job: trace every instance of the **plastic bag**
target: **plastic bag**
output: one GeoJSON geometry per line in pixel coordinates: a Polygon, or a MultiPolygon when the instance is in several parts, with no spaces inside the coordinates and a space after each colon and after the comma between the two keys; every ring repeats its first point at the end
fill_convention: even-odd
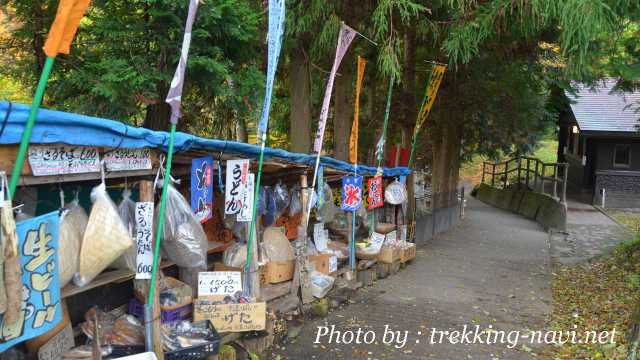
{"type": "Polygon", "coordinates": [[[271,261],[287,261],[295,259],[295,253],[293,248],[284,233],[283,228],[277,227],[269,227],[265,229],[263,236],[263,242],[264,254],[267,259],[271,261]]]}
{"type": "Polygon", "coordinates": [[[398,205],[403,203],[407,201],[407,193],[406,186],[397,180],[395,180],[386,187],[384,195],[386,202],[393,205],[398,205]]]}
{"type": "Polygon", "coordinates": [[[81,250],[82,241],[88,221],[88,217],[84,209],[80,206],[77,198],[70,203],[66,205],[61,214],[59,231],[60,235],[59,253],[60,285],[62,287],[69,283],[73,277],[79,270],[79,261],[81,250]]]}
{"type": "Polygon", "coordinates": [[[278,216],[277,211],[276,201],[275,197],[274,192],[270,187],[265,187],[265,210],[263,216],[263,223],[266,228],[274,224],[278,216]]]}
{"type": "MultiPolygon", "coordinates": [[[[122,194],[123,199],[122,200],[118,207],[118,211],[121,219],[128,230],[130,236],[135,242],[136,236],[135,207],[135,203],[131,199],[131,192],[129,189],[125,188],[122,194]]],[[[136,271],[137,259],[137,246],[132,246],[119,258],[111,265],[115,268],[136,271]]]]}
{"type": "Polygon", "coordinates": [[[330,186],[326,183],[325,183],[323,192],[323,196],[324,200],[321,207],[318,212],[319,218],[326,223],[331,223],[334,219],[337,212],[338,214],[338,209],[334,203],[333,198],[333,193],[330,186]]]}
{"type": "Polygon", "coordinates": [[[224,251],[223,256],[223,263],[227,266],[239,268],[244,267],[246,262],[247,252],[247,248],[246,244],[235,243],[235,244],[229,247],[224,251]]]}
{"type": "Polygon", "coordinates": [[[288,194],[287,186],[280,181],[279,180],[274,189],[274,198],[276,213],[277,214],[276,219],[282,214],[289,205],[290,201],[289,192],[288,194]]]}
{"type": "Polygon", "coordinates": [[[291,189],[290,197],[290,201],[288,213],[289,216],[294,216],[301,212],[302,211],[302,207],[300,195],[300,189],[297,185],[295,187],[291,189]]]}
{"type": "Polygon", "coordinates": [[[310,275],[311,287],[311,292],[314,297],[319,298],[323,298],[329,292],[332,287],[335,280],[333,277],[324,274],[314,270],[310,275]]]}
{"type": "Polygon", "coordinates": [[[256,212],[257,216],[261,216],[265,214],[267,205],[266,199],[267,195],[266,192],[266,188],[265,186],[261,186],[260,188],[258,202],[257,200],[256,207],[256,212]]]}
{"type": "Polygon", "coordinates": [[[117,317],[114,314],[105,312],[94,306],[85,313],[85,322],[80,325],[80,328],[87,337],[93,340],[95,336],[95,324],[96,320],[99,330],[99,343],[102,345],[120,345],[127,346],[140,345],[144,344],[145,335],[142,323],[132,315],[124,315],[117,317]]]}
{"type": "Polygon", "coordinates": [[[170,183],[167,190],[164,229],[163,230],[163,239],[161,243],[163,250],[171,260],[181,267],[201,267],[206,266],[208,242],[202,226],[195,217],[188,202],[170,183]]]}
{"type": "Polygon", "coordinates": [[[74,283],[79,286],[84,286],[87,284],[129,248],[134,246],[134,242],[129,235],[127,229],[120,218],[117,208],[107,193],[105,184],[101,183],[92,190],[91,196],[93,204],[85,232],[83,237],[80,255],[80,262],[79,271],[74,277],[74,283]]]}

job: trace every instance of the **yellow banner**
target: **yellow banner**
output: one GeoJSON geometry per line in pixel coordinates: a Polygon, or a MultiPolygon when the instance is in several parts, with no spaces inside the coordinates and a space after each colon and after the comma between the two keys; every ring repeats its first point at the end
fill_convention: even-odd
{"type": "Polygon", "coordinates": [[[356,89],[354,109],[354,119],[352,124],[352,128],[350,137],[349,150],[350,151],[349,156],[351,162],[357,165],[358,145],[358,125],[360,105],[360,98],[361,88],[365,70],[366,62],[362,57],[358,56],[357,67],[357,76],[356,89]]]}
{"type": "Polygon", "coordinates": [[[424,100],[417,118],[416,125],[414,131],[414,137],[415,137],[426,120],[435,101],[436,96],[443,77],[446,70],[446,66],[441,64],[436,64],[432,71],[431,77],[425,96],[424,100]]]}

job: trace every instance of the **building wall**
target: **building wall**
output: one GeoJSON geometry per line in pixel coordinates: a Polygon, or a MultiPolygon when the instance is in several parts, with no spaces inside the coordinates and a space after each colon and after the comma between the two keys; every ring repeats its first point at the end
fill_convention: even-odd
{"type": "Polygon", "coordinates": [[[597,142],[597,153],[595,179],[595,192],[593,202],[597,205],[602,205],[602,189],[605,189],[605,207],[610,208],[636,208],[640,207],[640,140],[630,139],[599,139],[597,142]],[[630,144],[630,167],[614,167],[613,161],[615,144],[630,144]]]}
{"type": "Polygon", "coordinates": [[[597,164],[596,171],[607,170],[640,171],[640,140],[626,139],[598,139],[597,142],[598,151],[597,156],[597,164]],[[617,168],[613,166],[614,149],[617,144],[631,144],[630,153],[630,159],[631,163],[629,168],[617,168]]]}

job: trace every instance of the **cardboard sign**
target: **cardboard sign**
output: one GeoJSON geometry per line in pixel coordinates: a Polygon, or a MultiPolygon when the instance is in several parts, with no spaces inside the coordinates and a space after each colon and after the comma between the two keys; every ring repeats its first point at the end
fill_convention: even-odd
{"type": "Polygon", "coordinates": [[[266,322],[266,302],[259,303],[237,304],[224,304],[214,305],[210,300],[200,299],[194,300],[194,321],[209,320],[219,333],[230,332],[239,332],[265,330],[266,322]]]}
{"type": "Polygon", "coordinates": [[[362,203],[362,176],[357,176],[355,177],[342,177],[342,190],[341,209],[344,211],[356,211],[361,207],[362,203]]]}
{"type": "Polygon", "coordinates": [[[136,234],[137,253],[136,260],[136,279],[151,279],[153,259],[153,222],[154,202],[136,202],[135,210],[136,234]]]}
{"type": "Polygon", "coordinates": [[[370,237],[371,242],[369,246],[369,248],[375,251],[379,251],[383,244],[385,240],[385,235],[375,232],[373,232],[370,237]]]}
{"type": "Polygon", "coordinates": [[[322,222],[314,224],[314,230],[313,234],[314,238],[314,243],[318,252],[325,252],[327,249],[327,239],[328,239],[325,235],[324,223],[322,222]]]}
{"type": "Polygon", "coordinates": [[[385,204],[384,203],[382,188],[382,176],[375,176],[367,180],[368,184],[368,209],[373,209],[381,207],[385,204]]]}
{"type": "Polygon", "coordinates": [[[254,184],[255,180],[255,174],[249,174],[246,191],[244,193],[243,203],[240,211],[237,215],[237,222],[250,222],[252,219],[252,213],[254,201],[255,192],[255,188],[254,184]]]}
{"type": "Polygon", "coordinates": [[[75,346],[72,328],[70,323],[69,323],[38,350],[38,360],[56,360],[61,359],[66,352],[75,346]]]}
{"type": "Polygon", "coordinates": [[[241,272],[225,271],[215,271],[213,272],[200,272],[198,275],[198,296],[221,296],[234,295],[238,292],[242,292],[241,272]]]}
{"type": "Polygon", "coordinates": [[[31,169],[34,176],[41,176],[71,174],[100,172],[100,162],[98,148],[89,147],[60,145],[45,146],[37,145],[31,145],[28,150],[28,158],[31,169]]]}
{"type": "Polygon", "coordinates": [[[249,169],[249,160],[243,159],[245,160],[228,160],[226,170],[225,202],[225,214],[237,214],[243,207],[244,194],[247,188],[249,169]]]}
{"type": "Polygon", "coordinates": [[[213,166],[214,162],[213,157],[209,156],[196,158],[192,159],[191,182],[191,206],[196,218],[202,223],[204,223],[212,217],[213,201],[213,166]]]}
{"type": "Polygon", "coordinates": [[[62,317],[58,263],[59,239],[59,211],[53,212],[17,223],[16,229],[18,238],[18,251],[22,273],[22,300],[21,309],[15,322],[11,324],[6,324],[3,317],[0,321],[1,325],[0,353],[20,342],[39,336],[51,330],[61,321],[62,317]]]}
{"type": "Polygon", "coordinates": [[[110,151],[104,155],[105,166],[108,171],[119,171],[142,170],[148,170],[152,169],[151,154],[151,150],[146,148],[136,149],[123,148],[110,151]]]}

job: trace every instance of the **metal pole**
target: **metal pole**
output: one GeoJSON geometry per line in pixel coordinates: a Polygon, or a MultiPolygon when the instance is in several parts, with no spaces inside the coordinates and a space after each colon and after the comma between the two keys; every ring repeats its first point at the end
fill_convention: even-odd
{"type": "Polygon", "coordinates": [[[558,166],[556,163],[553,167],[554,167],[554,172],[553,191],[553,197],[556,198],[557,198],[557,190],[558,178],[557,174],[558,166]]]}
{"type": "Polygon", "coordinates": [[[491,183],[492,187],[495,187],[495,170],[496,164],[494,163],[492,163],[492,178],[491,183]]]}
{"type": "Polygon", "coordinates": [[[527,190],[529,188],[530,182],[530,160],[531,159],[527,158],[527,162],[526,166],[527,166],[526,171],[526,175],[525,177],[527,190]]]}
{"type": "Polygon", "coordinates": [[[568,164],[564,164],[563,169],[563,181],[562,198],[561,202],[564,203],[566,203],[567,182],[568,178],[568,164]]]}
{"type": "Polygon", "coordinates": [[[518,189],[520,189],[521,185],[521,157],[518,157],[518,164],[517,175],[517,179],[518,189]]]}
{"type": "Polygon", "coordinates": [[[486,162],[484,160],[483,163],[483,167],[482,178],[481,183],[484,183],[485,181],[486,166],[486,162]]]}

